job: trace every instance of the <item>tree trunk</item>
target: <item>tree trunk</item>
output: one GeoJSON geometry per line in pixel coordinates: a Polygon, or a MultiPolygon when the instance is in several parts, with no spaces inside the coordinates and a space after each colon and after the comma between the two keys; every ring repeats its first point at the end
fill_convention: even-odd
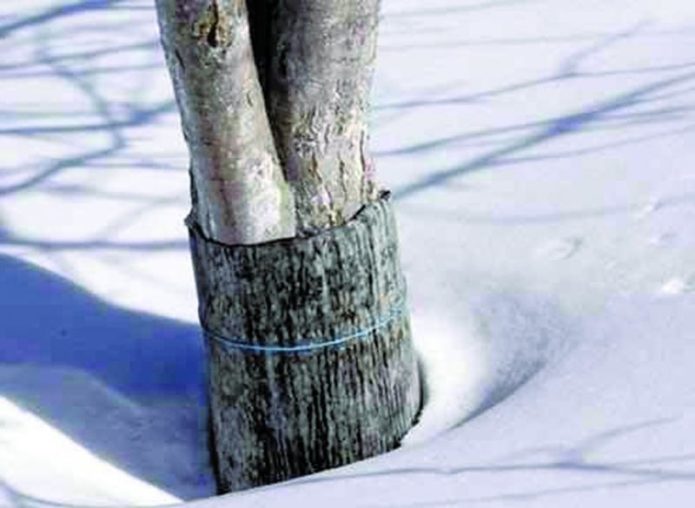
{"type": "Polygon", "coordinates": [[[194,217],[208,237],[231,244],[251,244],[295,235],[295,213],[292,196],[284,179],[266,115],[263,97],[254,63],[244,0],[157,0],[161,38],[182,120],[183,130],[191,156],[191,176],[194,217]]]}
{"type": "Polygon", "coordinates": [[[261,76],[272,128],[279,155],[296,200],[298,230],[300,234],[310,234],[327,227],[345,224],[365,204],[375,199],[377,194],[372,162],[368,154],[368,114],[370,89],[376,50],[379,0],[262,0],[250,3],[254,47],[257,65],[261,76]]]}
{"type": "Polygon", "coordinates": [[[201,321],[205,324],[211,362],[213,421],[217,437],[218,467],[223,491],[231,491],[278,481],[345,464],[394,449],[414,421],[420,406],[420,392],[405,302],[405,286],[399,265],[395,223],[386,197],[361,211],[348,225],[304,239],[285,240],[257,246],[230,246],[206,240],[194,225],[191,231],[191,242],[201,305],[201,321]]]}
{"type": "Polygon", "coordinates": [[[160,31],[190,153],[193,208],[188,220],[199,301],[200,318],[208,347],[212,417],[221,491],[240,490],[346,464],[395,448],[416,417],[420,403],[420,386],[410,334],[404,281],[399,264],[395,223],[387,195],[378,196],[367,146],[368,99],[376,41],[378,0],[253,0],[249,18],[245,0],[157,0],[160,31]]]}

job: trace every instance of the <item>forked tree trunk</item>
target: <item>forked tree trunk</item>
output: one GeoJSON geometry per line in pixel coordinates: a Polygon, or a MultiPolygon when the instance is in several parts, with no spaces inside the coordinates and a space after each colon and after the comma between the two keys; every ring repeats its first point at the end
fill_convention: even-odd
{"type": "Polygon", "coordinates": [[[250,17],[244,0],[157,0],[161,36],[189,148],[193,209],[188,221],[199,299],[200,317],[208,346],[212,416],[221,491],[237,490],[282,480],[362,459],[394,448],[416,418],[420,403],[419,380],[410,336],[404,282],[399,263],[395,224],[387,194],[379,197],[367,146],[368,97],[375,53],[378,0],[249,0],[250,17]]]}

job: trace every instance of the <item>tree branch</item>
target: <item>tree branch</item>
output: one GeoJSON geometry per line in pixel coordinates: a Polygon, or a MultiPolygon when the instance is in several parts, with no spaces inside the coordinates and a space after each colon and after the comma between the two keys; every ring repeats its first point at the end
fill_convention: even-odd
{"type": "Polygon", "coordinates": [[[298,231],[302,234],[345,223],[366,203],[375,199],[377,191],[367,145],[368,139],[367,127],[370,89],[376,48],[379,0],[257,0],[250,3],[254,49],[257,65],[262,78],[269,116],[278,152],[296,200],[298,231]]]}
{"type": "Polygon", "coordinates": [[[190,151],[193,206],[193,216],[208,237],[230,244],[251,244],[295,235],[295,217],[293,199],[282,173],[265,111],[264,101],[252,54],[245,0],[156,0],[161,37],[182,119],[183,129],[190,151]]]}

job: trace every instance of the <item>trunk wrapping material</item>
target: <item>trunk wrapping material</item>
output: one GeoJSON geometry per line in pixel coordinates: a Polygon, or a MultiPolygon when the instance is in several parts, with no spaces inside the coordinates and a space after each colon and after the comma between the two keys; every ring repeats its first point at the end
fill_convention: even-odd
{"type": "Polygon", "coordinates": [[[220,491],[227,492],[268,484],[346,464],[394,449],[413,423],[421,406],[421,393],[406,304],[406,288],[399,261],[395,220],[387,192],[376,201],[367,205],[347,224],[307,238],[295,238],[250,246],[222,244],[205,238],[195,223],[189,219],[190,240],[199,298],[199,316],[206,338],[210,369],[210,390],[220,491]]]}

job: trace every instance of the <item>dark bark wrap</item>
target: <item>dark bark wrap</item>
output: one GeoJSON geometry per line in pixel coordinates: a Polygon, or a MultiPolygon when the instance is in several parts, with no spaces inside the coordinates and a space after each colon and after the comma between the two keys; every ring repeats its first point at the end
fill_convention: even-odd
{"type": "Polygon", "coordinates": [[[312,237],[283,240],[252,246],[228,246],[204,238],[196,225],[189,222],[191,246],[200,303],[199,314],[208,345],[212,412],[221,490],[232,491],[280,481],[357,461],[395,448],[416,417],[420,406],[420,387],[405,303],[405,282],[400,269],[395,222],[387,195],[363,208],[351,222],[312,237]]]}

